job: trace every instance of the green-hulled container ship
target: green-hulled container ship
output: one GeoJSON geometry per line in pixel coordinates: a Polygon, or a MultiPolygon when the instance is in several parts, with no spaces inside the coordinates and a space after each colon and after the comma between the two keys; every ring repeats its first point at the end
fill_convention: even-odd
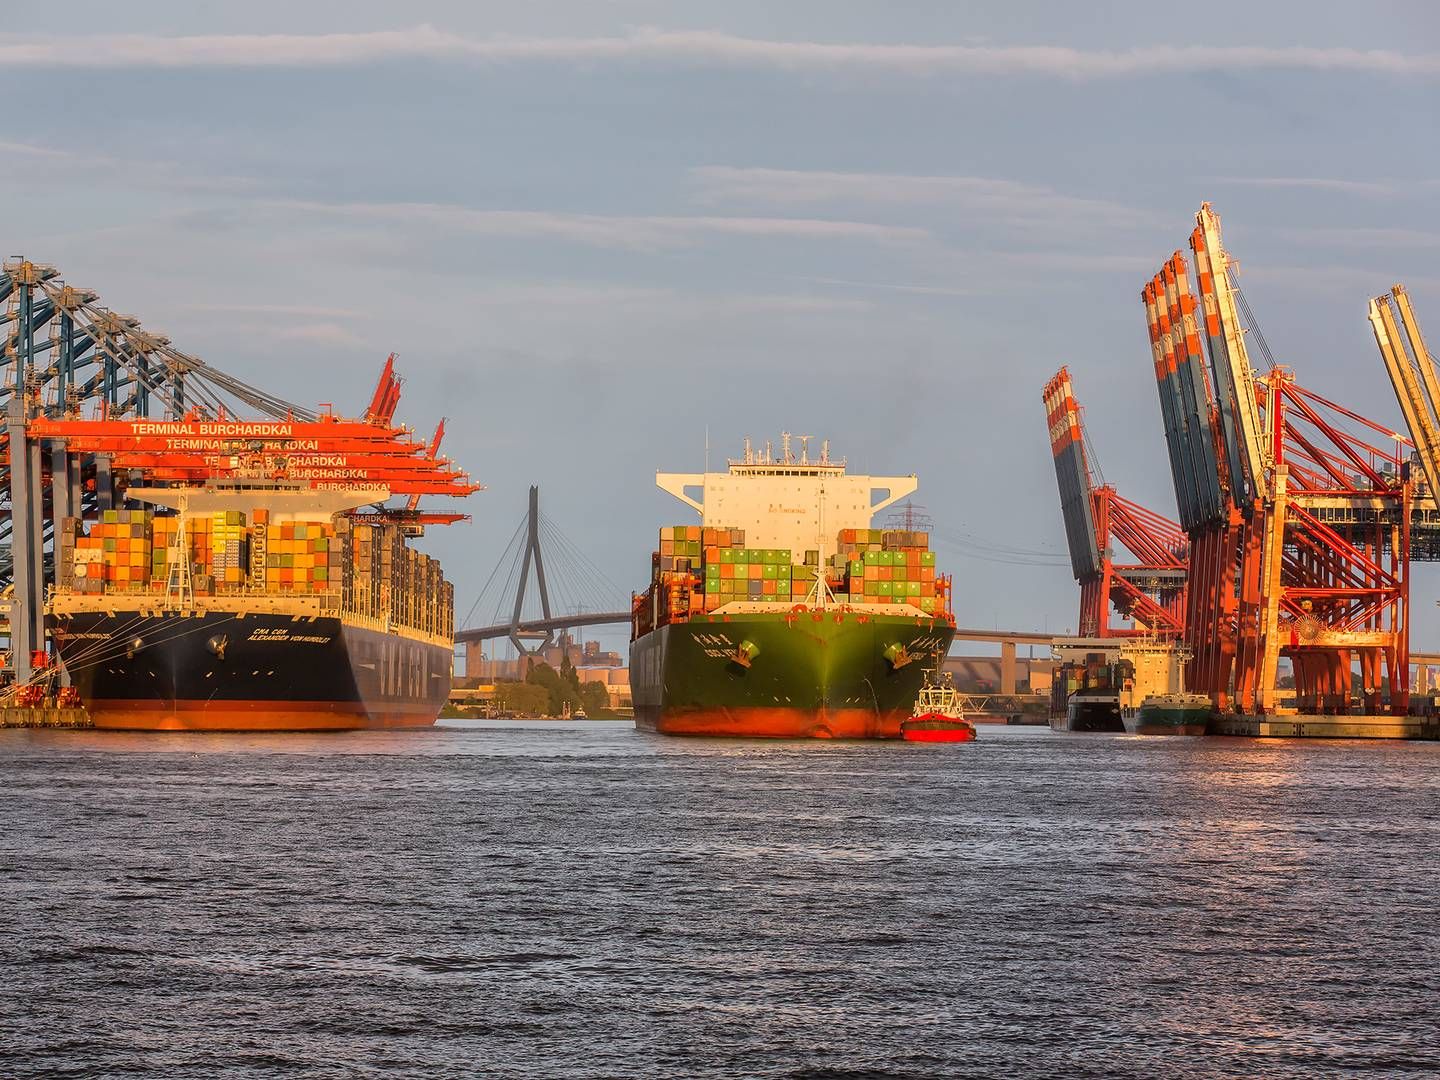
{"type": "Polygon", "coordinates": [[[637,725],[663,734],[795,738],[899,738],[901,722],[910,716],[925,674],[948,652],[955,628],[949,577],[938,573],[926,532],[870,528],[875,515],[916,490],[917,478],[848,475],[844,460],[831,460],[826,443],[813,461],[805,438],[797,455],[787,434],[778,453],[746,444],[743,457],[728,462],[728,471],[693,474],[658,473],[657,485],[699,513],[702,523],[661,528],[648,588],[634,598],[630,670],[637,725]]]}

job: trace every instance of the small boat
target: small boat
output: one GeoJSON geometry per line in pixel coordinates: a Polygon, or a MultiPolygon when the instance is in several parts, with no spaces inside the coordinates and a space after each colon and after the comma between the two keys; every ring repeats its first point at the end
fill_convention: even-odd
{"type": "Polygon", "coordinates": [[[974,703],[955,689],[951,673],[943,672],[936,681],[927,670],[911,716],[901,722],[901,736],[903,740],[925,742],[965,742],[976,740],[976,730],[973,724],[965,715],[966,711],[977,711],[974,703]]]}

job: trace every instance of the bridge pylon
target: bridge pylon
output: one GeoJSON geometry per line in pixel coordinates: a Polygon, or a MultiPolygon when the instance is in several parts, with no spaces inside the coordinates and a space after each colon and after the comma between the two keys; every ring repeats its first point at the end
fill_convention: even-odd
{"type": "Polygon", "coordinates": [[[526,540],[522,566],[507,634],[521,657],[530,656],[554,644],[554,632],[552,628],[541,630],[521,628],[521,615],[533,563],[536,585],[539,592],[544,620],[549,621],[552,616],[539,533],[538,486],[532,485],[529,489],[529,499],[526,540]],[[538,642],[531,647],[527,646],[526,641],[538,642]]]}

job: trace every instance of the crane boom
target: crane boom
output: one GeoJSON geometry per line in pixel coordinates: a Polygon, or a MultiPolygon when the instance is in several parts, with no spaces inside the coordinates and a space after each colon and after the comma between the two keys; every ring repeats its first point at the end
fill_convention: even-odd
{"type": "Polygon", "coordinates": [[[1431,416],[1440,418],[1440,380],[1437,375],[1433,358],[1427,348],[1405,286],[1397,283],[1392,288],[1394,301],[1409,344],[1414,365],[1419,371],[1427,393],[1431,416]]]}
{"type": "Polygon", "coordinates": [[[1229,272],[1232,261],[1222,244],[1219,218],[1206,202],[1197,213],[1197,228],[1192,236],[1212,365],[1216,378],[1222,420],[1228,419],[1227,446],[1232,458],[1232,492],[1237,504],[1267,497],[1269,471],[1272,467],[1251,368],[1229,272]]]}
{"type": "MultiPolygon", "coordinates": [[[[1369,301],[1368,315],[1376,341],[1429,485],[1432,500],[1436,498],[1437,483],[1440,479],[1440,436],[1428,402],[1417,379],[1415,370],[1405,353],[1388,295],[1382,295],[1369,301]]],[[[1431,366],[1427,353],[1422,362],[1422,367],[1431,366]]],[[[1403,297],[1403,288],[1397,287],[1403,297]]]]}
{"type": "Polygon", "coordinates": [[[1164,313],[1162,302],[1164,288],[1161,276],[1157,276],[1142,289],[1141,297],[1145,308],[1158,394],[1177,505],[1182,524],[1187,530],[1197,517],[1190,473],[1183,439],[1173,351],[1167,347],[1169,342],[1168,328],[1163,325],[1164,313]]]}
{"type": "Polygon", "coordinates": [[[1043,397],[1062,506],[1062,513],[1074,577],[1079,581],[1101,572],[1102,566],[1094,514],[1094,489],[1085,452],[1082,422],[1067,368],[1062,367],[1044,388],[1043,397]]]}

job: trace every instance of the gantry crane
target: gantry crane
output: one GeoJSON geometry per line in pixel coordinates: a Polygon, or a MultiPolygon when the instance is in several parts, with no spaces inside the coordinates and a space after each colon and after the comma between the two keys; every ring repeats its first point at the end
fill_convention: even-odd
{"type": "Polygon", "coordinates": [[[1102,637],[1141,635],[1177,636],[1184,626],[1187,539],[1177,523],[1120,496],[1113,486],[1093,482],[1083,422],[1068,369],[1063,366],[1045,386],[1043,394],[1072,569],[1081,591],[1078,631],[1081,636],[1102,637]],[[1135,623],[1131,628],[1112,627],[1112,609],[1135,623]],[[1116,544],[1131,554],[1133,562],[1115,563],[1116,544]]]}
{"type": "MultiPolygon", "coordinates": [[[[1288,369],[1276,366],[1261,375],[1251,366],[1240,311],[1245,305],[1221,239],[1219,219],[1205,203],[1190,237],[1199,299],[1191,292],[1189,261],[1178,250],[1141,291],[1181,523],[1190,540],[1189,588],[1184,637],[1193,655],[1187,685],[1211,696],[1219,710],[1253,714],[1275,713],[1279,659],[1288,656],[1295,671],[1298,710],[1306,713],[1350,713],[1354,665],[1358,658],[1364,713],[1379,714],[1387,681],[1390,712],[1404,716],[1408,708],[1408,607],[1413,528],[1434,532],[1434,520],[1414,517],[1416,490],[1409,463],[1410,442],[1342,405],[1301,387],[1288,369]]],[[[1372,303],[1372,320],[1427,473],[1435,459],[1434,420],[1407,365],[1403,371],[1388,344],[1398,340],[1392,321],[1372,303]]]]}
{"type": "Polygon", "coordinates": [[[480,488],[438,453],[444,421],[428,445],[394,422],[402,382],[391,353],[363,418],[356,420],[305,409],[225,373],[176,348],[166,336],[145,329],[137,318],[102,307],[96,292],[67,285],[54,267],[17,257],[0,266],[0,395],[6,410],[0,436],[0,485],[9,496],[10,516],[0,524],[0,539],[8,532],[13,559],[0,567],[0,579],[7,580],[12,666],[18,679],[27,676],[32,654],[45,641],[44,600],[54,569],[46,545],[62,520],[116,507],[130,487],[236,481],[360,489],[375,495],[376,504],[358,519],[392,521],[413,535],[427,525],[464,520],[465,514],[421,512],[418,499],[426,495],[466,496],[480,488]],[[406,502],[388,506],[392,495],[406,502]]]}

